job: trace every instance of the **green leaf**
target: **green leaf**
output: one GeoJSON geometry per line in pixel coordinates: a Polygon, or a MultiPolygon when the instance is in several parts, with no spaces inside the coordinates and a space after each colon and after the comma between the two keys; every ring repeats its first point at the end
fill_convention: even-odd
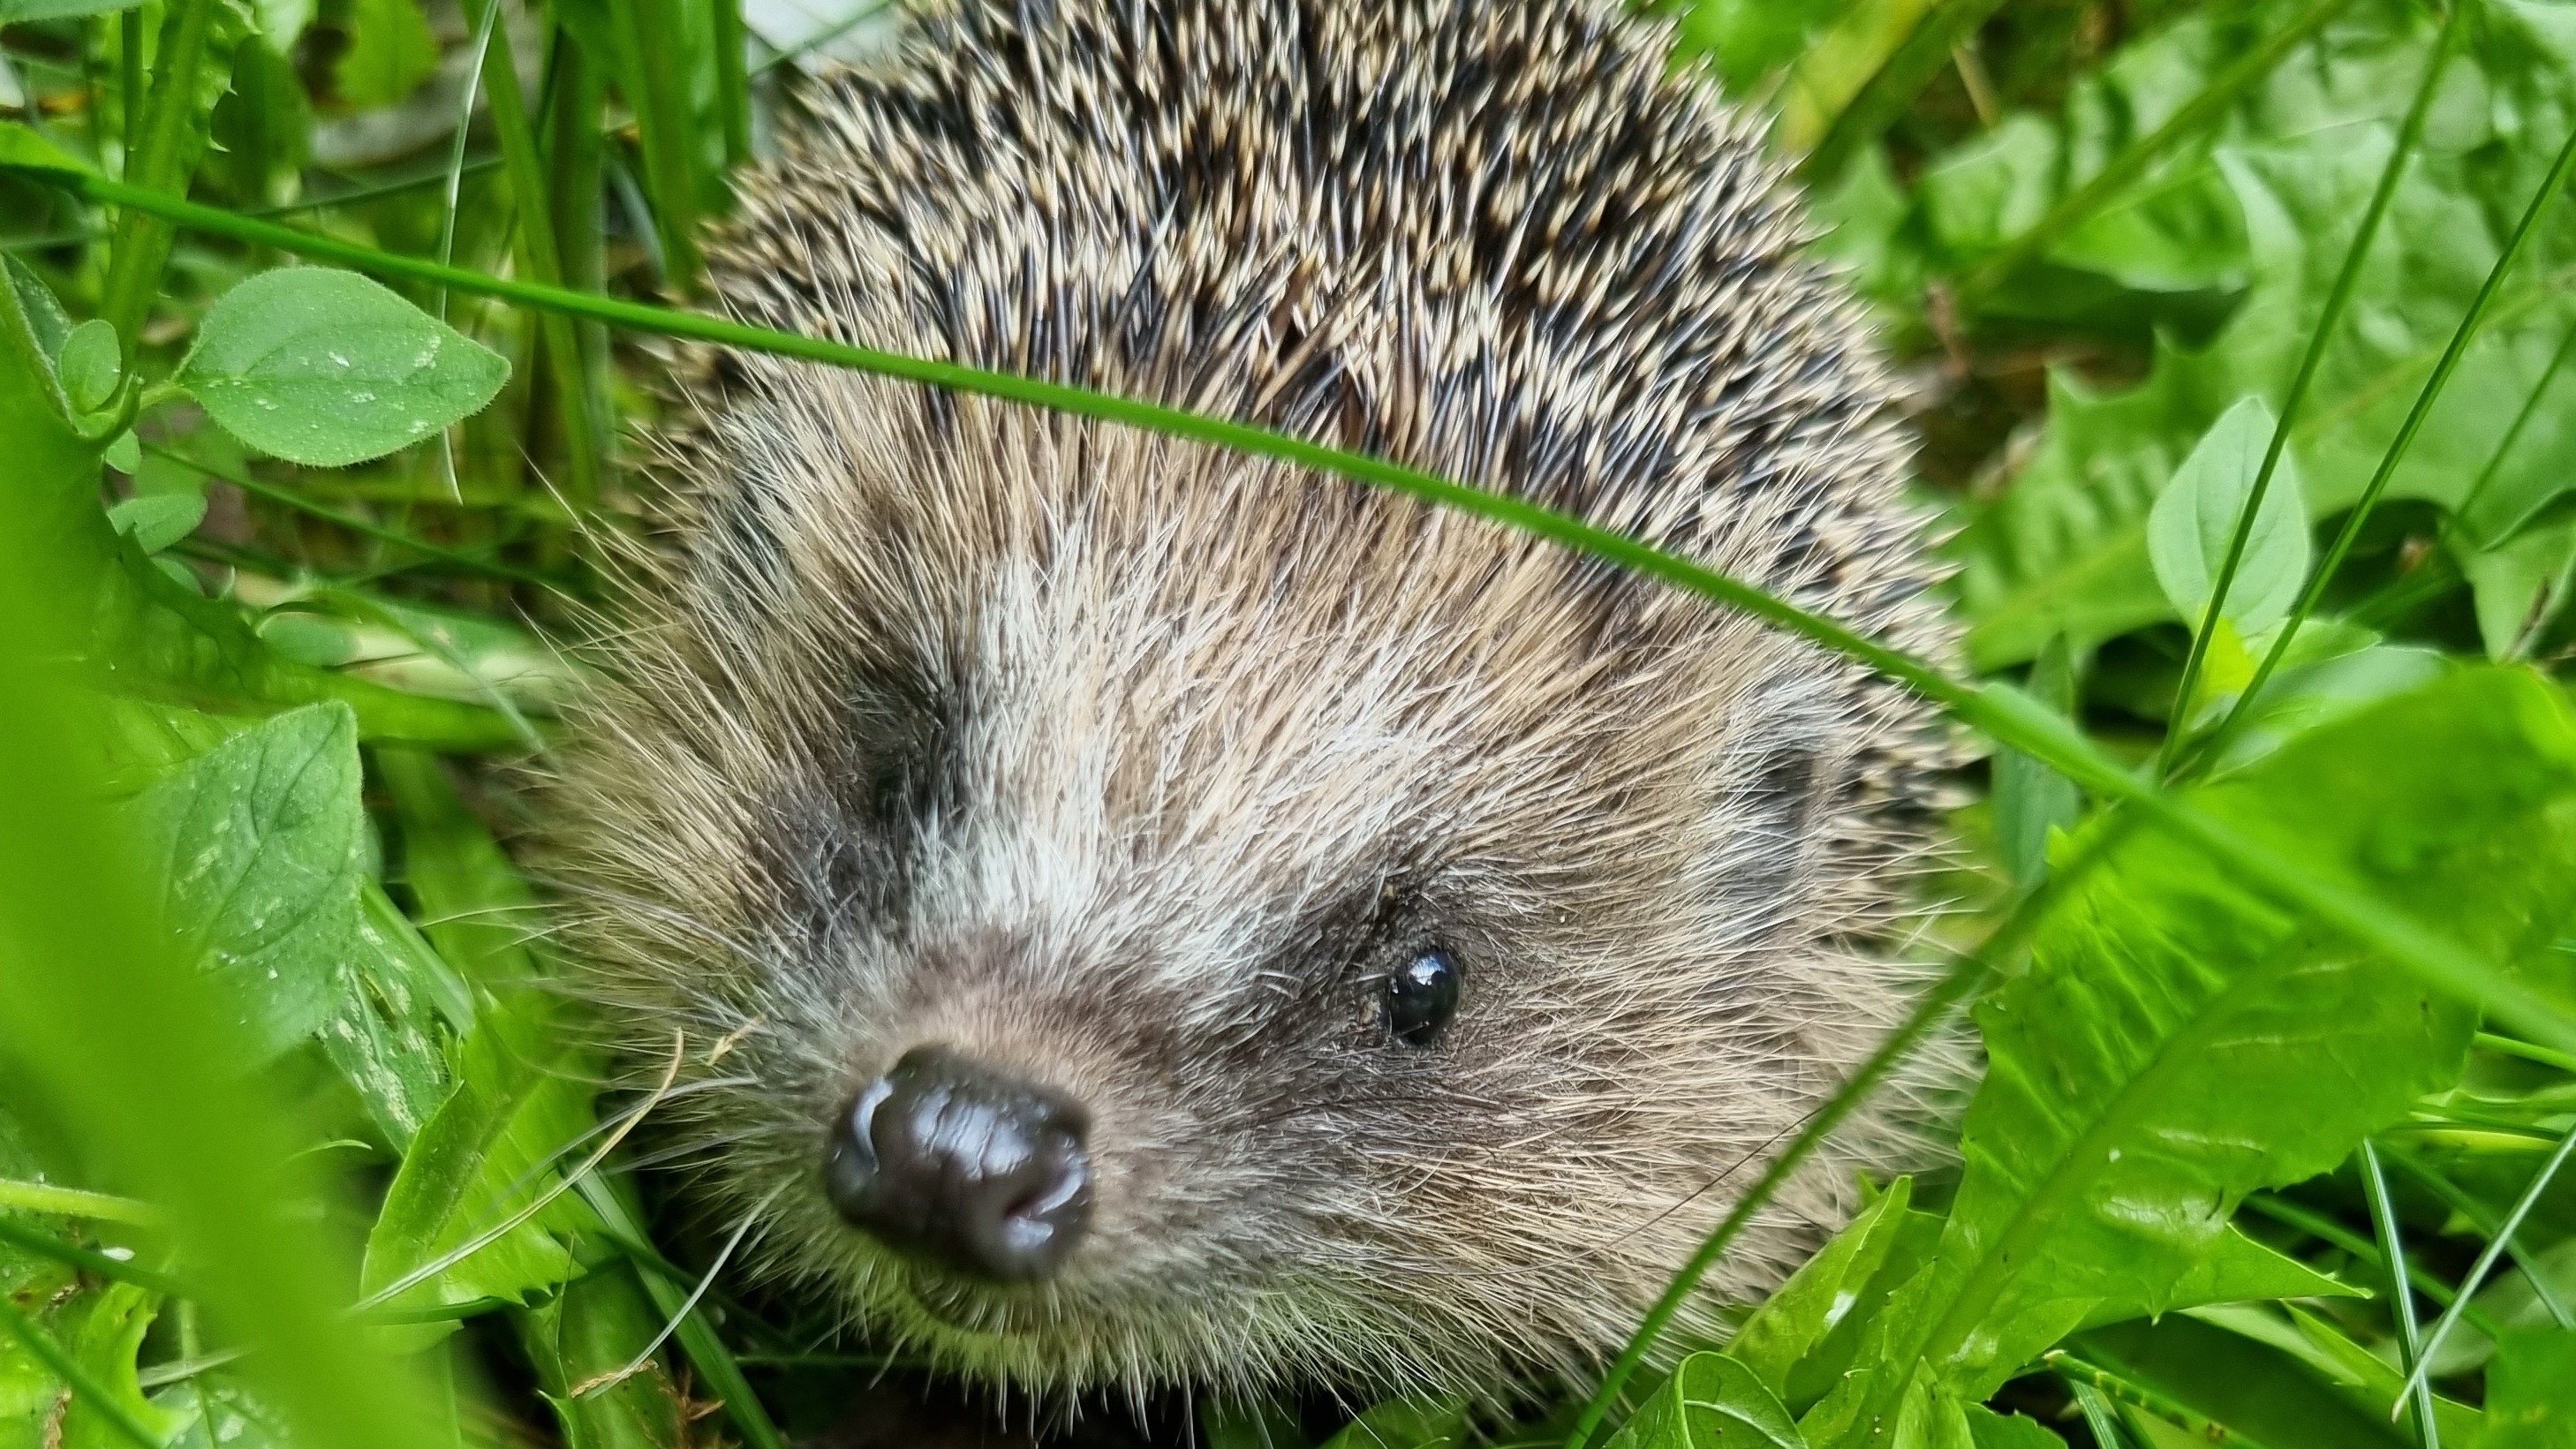
{"type": "Polygon", "coordinates": [[[184,539],[197,528],[208,511],[205,496],[193,493],[144,494],[123,501],[107,510],[111,525],[119,532],[130,536],[146,554],[157,553],[184,539]]]}
{"type": "MultiPolygon", "coordinates": [[[[2014,884],[2028,888],[2046,876],[2048,847],[2052,834],[2074,824],[2082,812],[2082,793],[2072,781],[2033,757],[2007,746],[1998,746],[1992,760],[1994,827],[1998,846],[2014,884]]],[[[2025,692],[2065,716],[2075,714],[2076,684],[2071,648],[2062,636],[2043,650],[2029,677],[2025,692]]]]}
{"type": "MultiPolygon", "coordinates": [[[[2422,989],[2401,971],[2285,915],[2185,844],[2146,831],[2125,838],[2038,928],[2031,966],[1979,1009],[1990,1068],[1963,1124],[1964,1175],[1938,1253],[1883,1311],[1875,1355],[1807,1420],[1817,1443],[1857,1443],[1891,1415],[1918,1362],[1964,1399],[1976,1400],[2083,1321],[2173,1308],[2245,1192],[2321,1173],[2460,1069],[2473,1014],[2422,989]]],[[[2192,791],[2196,806],[2432,921],[2486,954],[2516,961],[2545,951],[2576,890],[2576,811],[2576,725],[2554,691],[2523,674],[2478,670],[2298,739],[2236,781],[2192,791]]]]}
{"type": "Polygon", "coordinates": [[[1466,1406],[1462,1399],[1448,1398],[1433,1400],[1402,1399],[1376,1405],[1327,1441],[1321,1449],[1458,1449],[1465,1442],[1467,1430],[1466,1406]]]}
{"type": "Polygon", "coordinates": [[[2553,1329],[2507,1333],[2500,1340],[2487,1379],[2486,1428],[2475,1449],[2576,1449],[2576,1331],[2553,1329]]]}
{"type": "Polygon", "coordinates": [[[1726,1355],[1746,1368],[1773,1394],[1787,1394],[1792,1369],[1861,1303],[1863,1289],[1886,1262],[1907,1217],[1913,1179],[1904,1176],[1896,1181],[1753,1312],[1725,1348],[1726,1355]]]}
{"type": "Polygon", "coordinates": [[[406,1152],[447,1092],[447,1068],[435,1001],[460,988],[441,979],[451,973],[377,885],[363,887],[355,950],[341,965],[331,1016],[318,1033],[326,1053],[392,1147],[406,1152]]]}
{"type": "Polygon", "coordinates": [[[334,68],[334,85],[341,99],[355,109],[370,109],[400,103],[438,68],[439,49],[416,0],[354,0],[346,18],[351,41],[334,68]]]}
{"type": "Polygon", "coordinates": [[[67,397],[76,411],[86,413],[103,408],[113,396],[121,376],[119,344],[115,330],[107,321],[93,318],[74,327],[64,340],[56,359],[57,372],[67,397]]]}
{"type": "Polygon", "coordinates": [[[1752,1369],[1726,1355],[1704,1351],[1687,1356],[1668,1379],[1650,1395],[1611,1443],[1612,1449],[1706,1449],[1720,1444],[1742,1449],[1805,1449],[1806,1442],[1787,1410],[1752,1369]]]}
{"type": "Polygon", "coordinates": [[[9,170],[77,176],[95,174],[95,168],[71,153],[65,151],[22,123],[0,121],[0,172],[9,170]]]}
{"type": "Polygon", "coordinates": [[[50,287],[13,254],[5,259],[8,278],[35,341],[49,362],[58,360],[63,346],[73,329],[73,324],[50,287]]]}
{"type": "Polygon", "coordinates": [[[336,974],[357,932],[363,816],[354,716],[341,704],[296,709],[230,738],[138,798],[133,805],[163,869],[164,910],[171,928],[189,945],[203,969],[223,981],[265,1055],[279,1053],[311,1033],[330,1014],[336,974]]]}
{"type": "Polygon", "coordinates": [[[1981,1405],[1967,1405],[1964,1416],[1975,1449],[2066,1449],[2066,1441],[2038,1421],[2019,1414],[2000,1414],[1981,1405]]]}
{"type": "MultiPolygon", "coordinates": [[[[579,1231],[593,1220],[577,1198],[558,1197],[535,1217],[406,1289],[393,1287],[495,1230],[558,1181],[594,1125],[590,1086],[565,1044],[555,1038],[549,998],[531,990],[490,1011],[464,1046],[452,1092],[420,1130],[387,1192],[383,1208],[368,1237],[361,1273],[362,1293],[385,1306],[412,1309],[471,1304],[494,1299],[522,1302],[577,1275],[580,1264],[550,1228],[579,1231]]],[[[423,1325],[412,1335],[425,1342],[447,1332],[451,1324],[423,1325]]]]}
{"type": "Polygon", "coordinates": [[[481,409],[508,378],[508,363],[380,285],[353,273],[314,266],[263,271],[230,290],[209,309],[176,379],[221,426],[245,443],[289,461],[316,466],[342,466],[391,453],[481,409]]]}
{"type": "MultiPolygon", "coordinates": [[[[2170,1289],[2162,1311],[2217,1304],[2315,1297],[2368,1297],[2368,1292],[2313,1269],[2260,1243],[2231,1227],[2219,1237],[2215,1245],[2170,1289]]],[[[2089,1329],[2142,1315],[2134,1302],[2106,1300],[2081,1325],[2089,1329]]]]}
{"type": "MultiPolygon", "coordinates": [[[[2208,608],[2215,583],[2277,421],[2261,398],[2248,396],[2223,414],[2170,478],[2149,516],[2148,541],[2151,563],[2168,600],[2187,622],[2196,624],[2208,608]]],[[[2243,635],[2258,634],[2287,615],[2305,581],[2311,555],[2311,542],[2294,463],[2285,453],[2268,486],[2221,614],[2243,635]]]]}
{"type": "Polygon", "coordinates": [[[220,1374],[208,1373],[153,1394],[152,1405],[183,1424],[167,1449],[293,1449],[280,1416],[240,1382],[220,1374]]]}

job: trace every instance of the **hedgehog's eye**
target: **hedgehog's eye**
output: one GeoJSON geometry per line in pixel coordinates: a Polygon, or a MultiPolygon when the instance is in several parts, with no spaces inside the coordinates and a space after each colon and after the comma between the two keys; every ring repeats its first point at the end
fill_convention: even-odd
{"type": "Polygon", "coordinates": [[[1419,1047],[1433,1045],[1457,1009],[1462,983],[1462,971],[1447,952],[1435,948],[1418,954],[1387,977],[1385,985],[1384,1020],[1390,1035],[1409,1045],[1419,1047]]]}

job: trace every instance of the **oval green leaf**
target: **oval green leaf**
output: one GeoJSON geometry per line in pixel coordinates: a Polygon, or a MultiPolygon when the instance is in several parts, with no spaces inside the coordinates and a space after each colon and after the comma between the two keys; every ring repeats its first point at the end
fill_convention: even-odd
{"type": "Polygon", "coordinates": [[[299,266],[259,273],[234,288],[208,310],[194,347],[175,378],[227,430],[251,446],[292,462],[316,466],[344,466],[389,454],[483,408],[507,380],[508,364],[499,355],[456,332],[386,288],[351,272],[299,266]]]}
{"type": "MultiPolygon", "coordinates": [[[[2275,427],[2274,413],[2259,396],[2241,399],[2213,424],[2161,492],[2149,517],[2148,546],[2154,573],[2178,613],[2195,626],[2204,614],[2275,427]]],[[[2311,543],[2294,460],[2284,453],[2265,492],[2222,615],[2250,636],[2286,616],[2304,583],[2310,559],[2311,543]]]]}

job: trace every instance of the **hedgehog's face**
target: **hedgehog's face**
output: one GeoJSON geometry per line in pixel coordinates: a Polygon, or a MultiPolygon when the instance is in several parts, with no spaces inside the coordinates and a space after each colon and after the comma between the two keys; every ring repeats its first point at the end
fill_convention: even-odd
{"type": "MultiPolygon", "coordinates": [[[[1883,1006],[1883,989],[1816,939],[1819,916],[1850,922],[1857,898],[1832,838],[1847,770],[1847,684],[1770,637],[1692,607],[1661,612],[1552,552],[1468,523],[1386,507],[1298,510],[1285,489],[1131,546],[1063,530],[1035,557],[985,559],[956,598],[906,599],[907,618],[839,622],[739,680],[826,681],[778,705],[743,684],[637,734],[655,800],[616,807],[624,892],[655,897],[726,944],[675,996],[669,966],[629,969],[652,988],[639,1039],[683,1022],[727,1049],[672,1106],[780,1265],[829,1282],[874,1333],[973,1371],[1034,1385],[1332,1377],[1490,1385],[1515,1366],[1573,1367],[1618,1336],[1732,1194],[1724,1174],[1793,1123],[1883,1006]],[[1223,550],[1261,566],[1192,573],[1170,563],[1223,550]]],[[[666,934],[617,954],[690,947],[666,934]]]]}

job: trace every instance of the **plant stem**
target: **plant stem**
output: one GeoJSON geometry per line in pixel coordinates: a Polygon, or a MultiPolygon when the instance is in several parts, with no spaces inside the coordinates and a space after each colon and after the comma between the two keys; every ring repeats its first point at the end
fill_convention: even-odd
{"type": "MultiPolygon", "coordinates": [[[[218,0],[172,0],[155,66],[156,75],[140,140],[139,157],[130,150],[125,169],[132,184],[150,192],[182,196],[194,156],[206,142],[197,111],[198,73],[204,61],[218,0]]],[[[136,207],[121,215],[113,244],[101,315],[115,327],[130,371],[138,335],[153,302],[176,229],[170,220],[136,207]]]]}
{"type": "Polygon", "coordinates": [[[729,167],[738,167],[751,161],[751,117],[747,70],[747,38],[740,10],[740,0],[707,0],[711,6],[717,87],[717,105],[721,120],[725,161],[729,167]]]}
{"type": "Polygon", "coordinates": [[[2551,1066],[2568,1073],[2576,1074],[2576,1056],[2480,1030],[2475,1036],[2474,1043],[2479,1048],[2551,1066]]]}
{"type": "Polygon", "coordinates": [[[2439,1433],[2430,1386],[2417,1372],[2425,1357],[2406,1265],[2407,1261],[2399,1225],[2375,1145],[2366,1139],[2358,1151],[2364,1189],[2375,1232],[2387,1260],[2390,1285],[2390,1304],[2396,1323],[2403,1367],[2410,1375],[2399,1399],[2412,1406],[2422,1449],[2440,1449],[2439,1433]]]}
{"type": "Polygon", "coordinates": [[[2351,299],[2361,271],[2420,138],[2429,107],[2463,30],[2462,17],[2474,0],[2455,0],[2445,19],[2391,151],[2331,287],[2323,312],[2312,328],[2255,477],[2239,513],[2202,619],[2196,625],[2158,756],[2157,775],[2168,775],[2188,730],[2192,706],[2209,649],[2251,539],[2259,512],[2288,444],[2298,414],[2351,299]]]}

